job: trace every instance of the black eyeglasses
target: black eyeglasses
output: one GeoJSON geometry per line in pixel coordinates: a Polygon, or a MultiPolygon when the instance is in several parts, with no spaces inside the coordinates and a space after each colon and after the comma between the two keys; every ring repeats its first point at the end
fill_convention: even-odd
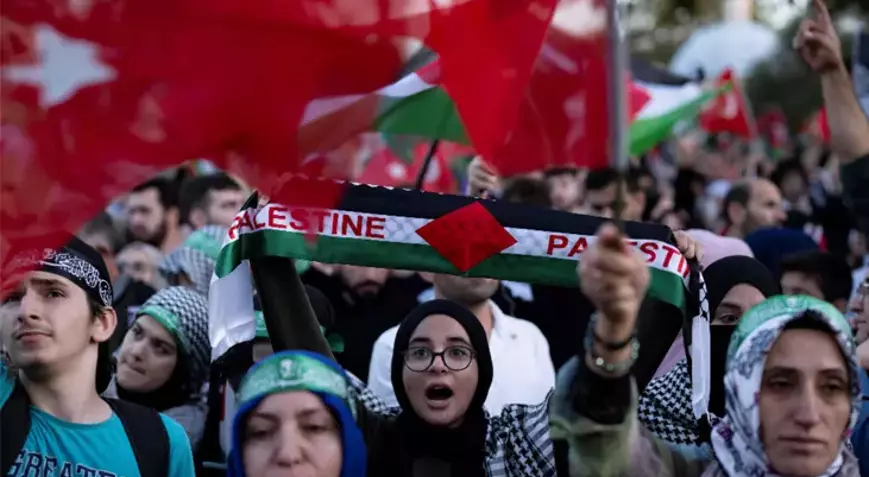
{"type": "Polygon", "coordinates": [[[415,372],[423,372],[429,369],[434,362],[435,358],[440,357],[447,368],[453,371],[460,371],[469,367],[476,354],[469,348],[462,346],[451,346],[440,352],[435,352],[427,347],[414,347],[410,348],[405,352],[404,357],[405,364],[408,369],[415,372]]]}

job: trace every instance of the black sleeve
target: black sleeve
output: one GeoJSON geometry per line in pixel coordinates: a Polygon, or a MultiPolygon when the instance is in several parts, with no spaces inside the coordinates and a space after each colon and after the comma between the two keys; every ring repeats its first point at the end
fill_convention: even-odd
{"type": "Polygon", "coordinates": [[[849,164],[843,165],[840,169],[840,178],[843,188],[843,195],[852,213],[856,218],[859,230],[865,234],[869,234],[869,156],[864,156],[849,164]]]}
{"type": "Polygon", "coordinates": [[[590,369],[584,357],[580,357],[577,375],[573,385],[577,387],[573,404],[575,412],[579,413],[600,424],[611,425],[622,423],[630,410],[631,400],[631,375],[627,374],[623,376],[613,378],[601,376],[590,369]]]}

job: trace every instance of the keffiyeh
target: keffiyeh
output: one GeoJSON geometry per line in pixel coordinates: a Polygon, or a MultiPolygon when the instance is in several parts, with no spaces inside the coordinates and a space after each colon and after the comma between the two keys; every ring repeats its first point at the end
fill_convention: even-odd
{"type": "Polygon", "coordinates": [[[210,354],[210,344],[208,336],[208,305],[204,297],[185,287],[170,287],[160,291],[147,300],[137,312],[137,316],[147,315],[156,320],[174,336],[184,357],[187,374],[184,384],[186,394],[191,395],[199,393],[205,380],[209,374],[210,354]]]}
{"type": "Polygon", "coordinates": [[[687,362],[684,358],[678,363],[665,375],[651,381],[639,399],[638,408],[638,419],[649,431],[659,438],[671,443],[696,445],[700,444],[698,426],[690,405],[691,399],[691,381],[687,362]]]}
{"type": "Polygon", "coordinates": [[[217,257],[227,233],[227,228],[222,226],[210,225],[201,228],[191,233],[181,246],[167,255],[159,265],[160,272],[167,278],[185,273],[193,284],[192,288],[202,295],[207,297],[217,257]]]}

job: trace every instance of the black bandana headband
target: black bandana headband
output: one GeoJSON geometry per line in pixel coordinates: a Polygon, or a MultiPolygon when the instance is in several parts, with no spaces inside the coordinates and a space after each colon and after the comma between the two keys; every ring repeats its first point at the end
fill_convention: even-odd
{"type": "Polygon", "coordinates": [[[12,259],[11,268],[15,270],[35,269],[61,276],[68,279],[84,290],[89,297],[104,306],[111,306],[113,302],[113,291],[106,265],[101,255],[87,244],[74,236],[66,245],[57,249],[32,250],[24,252],[12,259]]]}

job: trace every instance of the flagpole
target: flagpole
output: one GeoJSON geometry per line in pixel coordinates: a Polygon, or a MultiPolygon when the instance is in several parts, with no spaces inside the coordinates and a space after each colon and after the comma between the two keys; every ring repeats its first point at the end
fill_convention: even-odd
{"type": "Polygon", "coordinates": [[[438,149],[440,143],[440,139],[435,139],[430,144],[429,148],[415,180],[414,188],[421,191],[424,189],[425,181],[431,162],[438,149]]]}
{"type": "Polygon", "coordinates": [[[607,90],[609,145],[610,164],[619,174],[616,199],[614,205],[614,219],[617,225],[622,228],[622,217],[625,206],[625,185],[626,175],[629,168],[629,157],[627,132],[628,122],[627,114],[628,110],[627,97],[628,52],[624,36],[626,30],[621,23],[624,13],[620,7],[618,0],[607,0],[607,33],[608,44],[607,67],[607,90]]]}

